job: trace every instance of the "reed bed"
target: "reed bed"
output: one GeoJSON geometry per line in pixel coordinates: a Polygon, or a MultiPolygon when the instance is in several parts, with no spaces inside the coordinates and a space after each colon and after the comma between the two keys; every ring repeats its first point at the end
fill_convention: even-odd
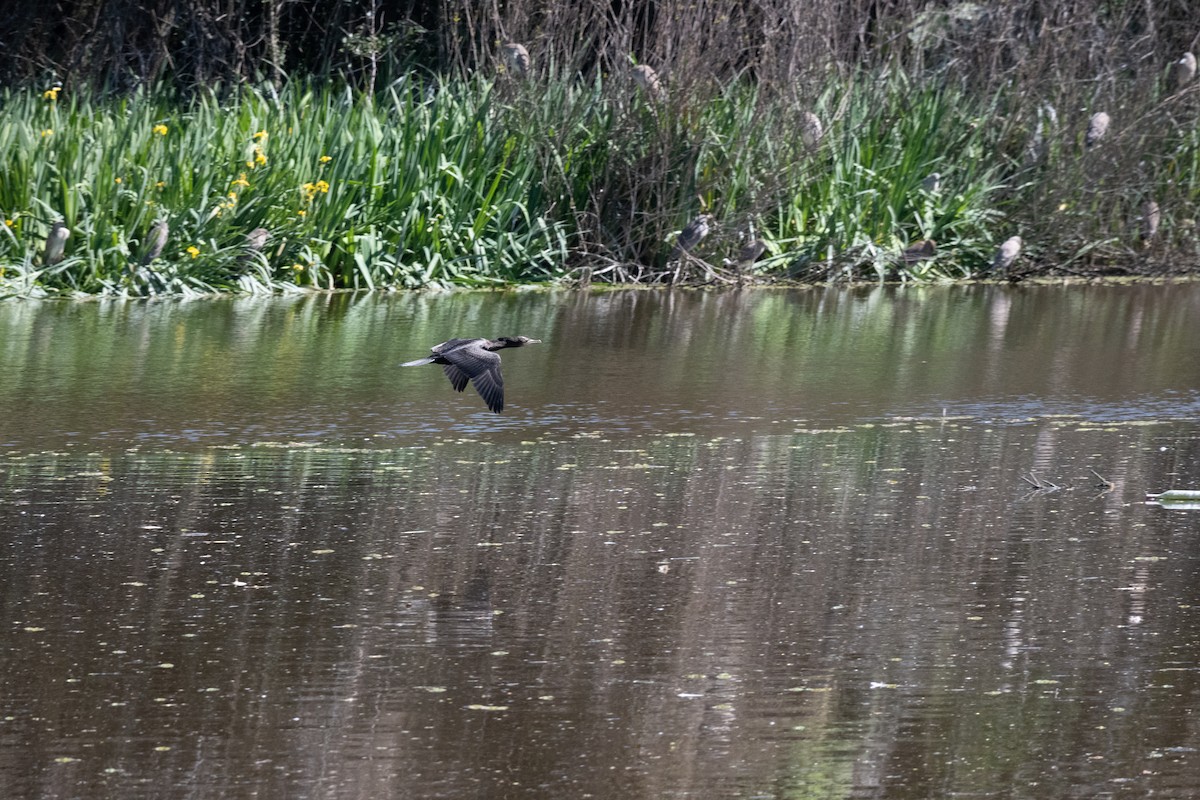
{"type": "Polygon", "coordinates": [[[0,211],[5,218],[0,250],[6,289],[140,295],[230,290],[267,291],[296,287],[363,289],[441,284],[498,284],[551,278],[567,256],[566,222],[549,216],[529,144],[494,120],[489,86],[483,83],[433,84],[415,80],[400,81],[375,97],[356,92],[296,88],[280,95],[246,88],[222,100],[218,91],[184,102],[164,91],[141,93],[124,100],[32,90],[2,97],[0,211]],[[50,264],[43,249],[52,225],[59,220],[72,232],[63,259],[50,264]],[[165,244],[156,245],[165,224],[165,244]]]}
{"type": "Polygon", "coordinates": [[[728,283],[776,279],[927,281],[979,277],[1013,279],[1039,273],[1153,272],[1196,264],[1200,179],[1200,95],[1195,85],[1175,90],[1157,75],[1114,84],[1087,106],[1073,89],[1033,96],[1016,83],[983,90],[969,81],[902,72],[829,74],[823,84],[783,93],[745,76],[726,81],[664,77],[656,92],[631,79],[631,63],[589,79],[551,65],[529,77],[504,70],[438,80],[413,70],[375,91],[294,82],[283,87],[217,87],[183,97],[165,85],[124,94],[49,86],[5,91],[0,100],[0,295],[93,294],[128,295],[305,289],[382,289],[586,281],[728,283]],[[686,253],[677,248],[679,232],[701,213],[713,215],[710,233],[686,253]],[[992,266],[996,248],[1015,233],[1025,238],[1025,253],[1001,274],[992,266]],[[1098,145],[1083,143],[1089,115],[1099,107],[1112,110],[1112,125],[1098,145]],[[747,262],[738,253],[757,238],[763,254],[747,262]],[[53,246],[56,225],[70,232],[59,255],[53,246]],[[1156,230],[1146,235],[1149,202],[1155,203],[1156,230]]]}

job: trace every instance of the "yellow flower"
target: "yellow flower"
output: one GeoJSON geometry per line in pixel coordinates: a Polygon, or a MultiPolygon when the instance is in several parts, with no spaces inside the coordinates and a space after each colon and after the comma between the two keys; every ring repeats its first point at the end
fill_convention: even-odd
{"type": "Polygon", "coordinates": [[[319,162],[323,164],[328,162],[332,160],[332,157],[328,155],[323,155],[319,158],[319,162]]]}
{"type": "Polygon", "coordinates": [[[303,217],[307,216],[306,215],[306,211],[303,209],[301,209],[297,211],[298,216],[303,217]]]}
{"type": "Polygon", "coordinates": [[[10,218],[6,218],[4,221],[4,225],[7,227],[12,227],[14,223],[14,220],[10,218]]]}
{"type": "Polygon", "coordinates": [[[56,101],[61,88],[60,86],[55,86],[43,92],[43,98],[53,101],[56,101]]]}
{"type": "Polygon", "coordinates": [[[49,128],[41,130],[41,136],[44,138],[54,135],[54,130],[49,128]]]}
{"type": "Polygon", "coordinates": [[[252,135],[255,141],[262,141],[267,139],[269,135],[266,130],[261,130],[252,135]]]}
{"type": "Polygon", "coordinates": [[[292,269],[297,272],[301,272],[305,270],[305,266],[297,263],[292,265],[292,269]]]}
{"type": "Polygon", "coordinates": [[[302,185],[302,190],[304,194],[305,202],[311,202],[317,193],[328,193],[330,187],[326,181],[321,180],[315,183],[309,182],[302,185]]]}
{"type": "Polygon", "coordinates": [[[186,251],[194,260],[200,254],[200,250],[197,246],[193,245],[187,248],[186,251]]]}
{"type": "Polygon", "coordinates": [[[261,148],[256,147],[254,153],[254,163],[258,165],[267,164],[267,158],[261,148]]]}
{"type": "Polygon", "coordinates": [[[246,173],[240,173],[238,179],[231,182],[231,186],[236,186],[249,187],[250,185],[246,177],[246,173]]]}
{"type": "Polygon", "coordinates": [[[115,179],[115,183],[120,184],[124,181],[121,177],[116,177],[115,179]]]}
{"type": "Polygon", "coordinates": [[[164,188],[166,184],[165,183],[164,181],[159,181],[155,184],[156,188],[160,189],[164,188]]]}
{"type": "Polygon", "coordinates": [[[229,191],[227,197],[234,203],[236,203],[238,196],[237,192],[233,191],[229,191]]]}
{"type": "Polygon", "coordinates": [[[152,129],[152,133],[165,136],[168,132],[168,127],[164,124],[156,124],[152,129]]]}

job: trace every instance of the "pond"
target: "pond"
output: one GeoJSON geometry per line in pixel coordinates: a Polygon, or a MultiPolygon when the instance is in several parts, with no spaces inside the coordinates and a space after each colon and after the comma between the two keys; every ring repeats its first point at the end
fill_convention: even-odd
{"type": "Polygon", "coordinates": [[[1200,785],[1200,509],[1146,503],[1146,493],[1200,488],[1200,284],[1167,285],[483,293],[0,304],[0,783],[5,798],[934,798],[1194,797],[1200,785]],[[457,395],[436,366],[398,368],[448,337],[522,334],[545,342],[503,353],[507,408],[495,416],[472,390],[457,395]]]}

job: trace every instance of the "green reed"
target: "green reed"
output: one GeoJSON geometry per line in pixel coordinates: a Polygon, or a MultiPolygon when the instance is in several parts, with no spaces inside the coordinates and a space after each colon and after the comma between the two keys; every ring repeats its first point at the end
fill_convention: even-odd
{"type": "Polygon", "coordinates": [[[28,91],[3,97],[0,144],[4,144],[0,204],[6,222],[0,252],[9,281],[30,278],[50,290],[134,294],[232,289],[413,287],[439,283],[479,284],[506,283],[547,275],[566,257],[565,224],[531,204],[536,178],[527,143],[493,123],[489,87],[483,84],[423,85],[415,80],[397,85],[376,97],[330,90],[294,90],[278,98],[251,89],[181,104],[162,91],[115,101],[28,91]],[[41,251],[51,225],[60,218],[72,232],[63,261],[41,264],[41,251]],[[170,234],[162,252],[150,259],[151,230],[165,220],[170,234]],[[261,250],[249,248],[247,236],[258,227],[271,233],[261,250]]]}
{"type": "Polygon", "coordinates": [[[662,280],[676,233],[700,211],[714,214],[713,232],[692,254],[713,267],[682,276],[733,275],[734,254],[752,234],[766,241],[766,254],[749,271],[752,278],[938,280],[985,276],[995,244],[1018,232],[1040,262],[1142,258],[1151,251],[1135,237],[1137,208],[1152,197],[1164,207],[1160,248],[1195,248],[1195,216],[1200,197],[1200,143],[1191,96],[1139,96],[1140,107],[1125,111],[1105,146],[1084,153],[1074,99],[1030,101],[1005,88],[985,96],[950,83],[913,83],[902,76],[836,81],[813,97],[783,96],[741,81],[723,85],[668,83],[663,98],[649,98],[620,75],[591,80],[430,80],[414,73],[376,93],[294,84],[282,90],[220,87],[186,100],[163,88],[121,98],[38,88],[0,94],[0,295],[98,293],[136,296],[166,293],[505,285],[571,279],[582,267],[607,280],[662,280]],[[43,250],[52,225],[61,220],[71,232],[62,261],[48,264],[43,250]],[[899,256],[905,246],[922,238],[938,241],[936,257],[907,264],[899,256]],[[805,141],[802,113],[812,111],[823,121],[822,139],[805,141]],[[943,176],[936,192],[921,187],[933,171],[943,176]],[[152,248],[164,222],[169,232],[159,253],[152,248]],[[1136,119],[1154,122],[1142,134],[1136,119]],[[257,228],[270,234],[254,245],[257,228]]]}
{"type": "Polygon", "coordinates": [[[936,88],[912,89],[901,84],[877,93],[860,86],[824,97],[814,111],[829,123],[823,140],[815,146],[798,149],[790,160],[795,177],[789,183],[796,187],[773,216],[777,236],[795,256],[790,267],[798,276],[839,276],[924,280],[966,277],[982,269],[994,240],[1006,238],[1002,229],[992,231],[999,219],[1005,178],[1004,162],[988,157],[989,137],[995,133],[980,122],[994,117],[987,106],[951,89],[936,88]],[[935,239],[941,249],[935,259],[907,266],[897,257],[907,244],[923,239],[935,239]],[[921,184],[935,172],[941,175],[939,188],[929,191],[921,184]]]}

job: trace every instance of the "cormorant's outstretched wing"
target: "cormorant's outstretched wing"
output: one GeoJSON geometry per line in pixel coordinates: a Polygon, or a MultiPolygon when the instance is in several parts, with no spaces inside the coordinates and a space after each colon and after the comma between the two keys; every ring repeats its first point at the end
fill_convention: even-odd
{"type": "Polygon", "coordinates": [[[450,381],[454,389],[459,392],[464,391],[469,379],[469,375],[453,364],[448,363],[443,365],[443,370],[446,376],[450,381]]]}
{"type": "Polygon", "coordinates": [[[440,354],[448,362],[444,367],[447,376],[456,389],[462,391],[468,378],[474,385],[476,390],[486,403],[491,411],[498,413],[502,411],[504,405],[503,390],[503,381],[500,369],[501,360],[498,354],[484,349],[481,345],[454,348],[440,354]]]}
{"type": "Polygon", "coordinates": [[[434,355],[442,355],[449,351],[471,344],[483,344],[488,340],[482,339],[478,339],[454,338],[433,346],[430,351],[434,355]]]}

